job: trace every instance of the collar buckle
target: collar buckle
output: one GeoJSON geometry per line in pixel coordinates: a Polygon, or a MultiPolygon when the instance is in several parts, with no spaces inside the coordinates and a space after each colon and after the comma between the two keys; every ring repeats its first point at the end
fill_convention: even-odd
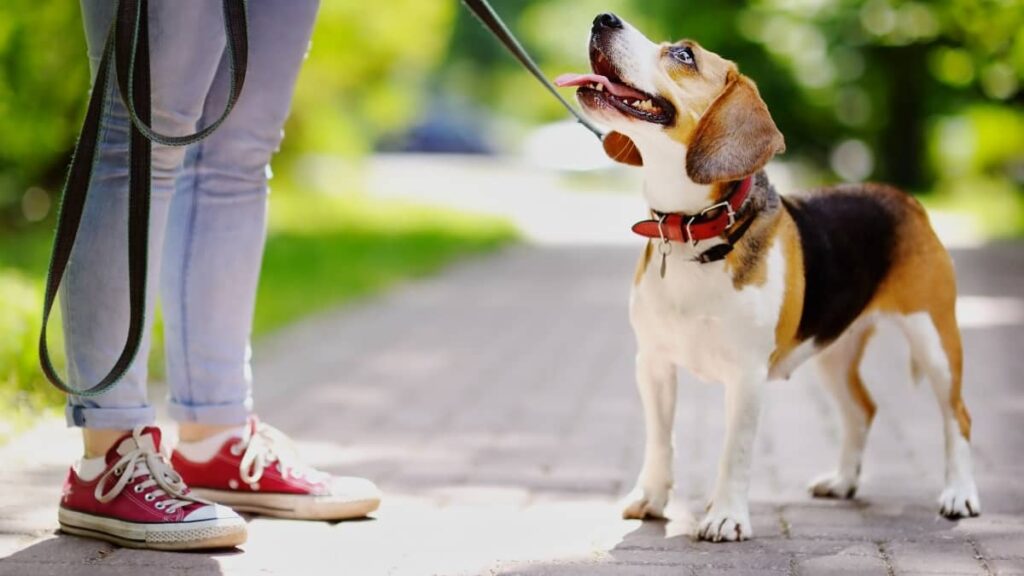
{"type": "Polygon", "coordinates": [[[729,201],[723,201],[716,204],[706,207],[697,214],[692,216],[685,221],[685,230],[687,240],[694,246],[698,245],[699,240],[694,238],[691,231],[691,226],[699,219],[705,217],[706,214],[717,209],[724,209],[728,217],[728,222],[724,229],[727,230],[735,224],[736,218],[735,211],[729,201]]]}
{"type": "Polygon", "coordinates": [[[707,213],[720,208],[725,209],[729,219],[726,229],[727,229],[733,226],[736,220],[735,212],[730,202],[726,200],[704,208],[697,216],[703,216],[707,213]]]}

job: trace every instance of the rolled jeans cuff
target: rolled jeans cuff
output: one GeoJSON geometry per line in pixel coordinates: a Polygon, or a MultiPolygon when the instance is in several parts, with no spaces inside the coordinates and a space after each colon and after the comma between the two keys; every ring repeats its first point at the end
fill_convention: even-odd
{"type": "Polygon", "coordinates": [[[104,408],[92,407],[74,404],[67,404],[65,412],[66,420],[68,427],[79,427],[97,429],[115,429],[128,430],[139,426],[152,425],[155,420],[155,409],[151,406],[124,408],[104,408]]]}

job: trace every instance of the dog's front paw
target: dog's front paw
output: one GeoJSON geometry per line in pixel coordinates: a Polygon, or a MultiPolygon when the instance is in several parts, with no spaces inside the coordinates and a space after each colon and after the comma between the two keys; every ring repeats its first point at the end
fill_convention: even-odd
{"type": "Polygon", "coordinates": [[[666,488],[644,488],[638,485],[626,497],[623,501],[622,515],[624,519],[665,518],[664,511],[668,501],[670,489],[666,488]]]}
{"type": "Polygon", "coordinates": [[[947,486],[939,497],[940,514],[950,520],[968,517],[978,516],[981,512],[980,501],[976,487],[973,482],[954,484],[947,486]]]}
{"type": "Polygon", "coordinates": [[[748,511],[745,507],[734,506],[730,507],[726,506],[720,507],[712,504],[705,517],[698,526],[697,539],[715,542],[730,541],[728,542],[746,540],[753,536],[748,511]]]}
{"type": "Polygon", "coordinates": [[[813,497],[822,498],[850,499],[856,494],[857,488],[857,479],[854,477],[850,477],[837,472],[832,472],[820,476],[811,482],[809,489],[813,497]]]}

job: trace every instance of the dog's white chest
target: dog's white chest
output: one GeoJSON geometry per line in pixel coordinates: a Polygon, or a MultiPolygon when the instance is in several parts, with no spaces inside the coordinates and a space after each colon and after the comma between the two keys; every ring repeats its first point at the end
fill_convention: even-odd
{"type": "Polygon", "coordinates": [[[687,369],[702,379],[720,382],[729,378],[738,368],[766,362],[774,347],[774,330],[783,296],[783,264],[781,251],[773,246],[768,255],[766,279],[763,283],[736,288],[724,262],[701,264],[689,260],[690,254],[669,255],[664,279],[660,275],[660,258],[656,253],[640,283],[634,287],[631,302],[631,319],[640,349],[650,354],[655,354],[687,369]]]}

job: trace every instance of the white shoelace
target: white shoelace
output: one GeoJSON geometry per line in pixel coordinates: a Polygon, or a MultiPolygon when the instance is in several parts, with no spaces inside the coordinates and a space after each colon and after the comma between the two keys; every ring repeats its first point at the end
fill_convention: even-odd
{"type": "Polygon", "coordinates": [[[293,445],[289,438],[274,427],[259,422],[245,426],[245,432],[240,440],[231,447],[232,454],[242,454],[239,470],[240,478],[248,484],[255,484],[262,478],[265,471],[269,466],[277,464],[277,468],[285,478],[289,476],[315,483],[326,481],[330,475],[300,463],[293,445]]]}
{"type": "Polygon", "coordinates": [[[145,501],[154,502],[155,508],[169,514],[187,505],[203,501],[186,493],[187,487],[180,475],[172,468],[165,455],[147,447],[141,437],[142,427],[136,427],[132,433],[136,447],[122,456],[100,479],[94,493],[97,500],[102,503],[106,503],[117,497],[129,483],[139,479],[133,489],[139,494],[155,486],[159,487],[146,494],[145,501]],[[108,491],[103,490],[111,476],[118,478],[108,491]]]}

